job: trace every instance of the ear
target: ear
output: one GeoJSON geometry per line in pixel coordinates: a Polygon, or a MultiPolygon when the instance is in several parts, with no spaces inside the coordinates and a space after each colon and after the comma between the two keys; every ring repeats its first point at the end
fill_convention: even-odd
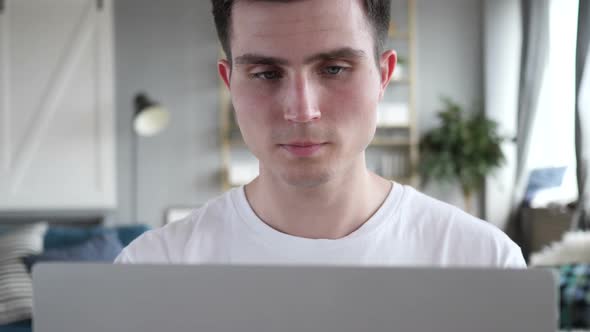
{"type": "Polygon", "coordinates": [[[220,76],[220,77],[223,81],[228,89],[230,89],[231,68],[231,66],[227,60],[226,59],[222,59],[218,61],[218,72],[220,76]]]}
{"type": "Polygon", "coordinates": [[[397,53],[393,50],[388,50],[383,53],[380,58],[380,63],[379,70],[380,68],[381,85],[381,89],[379,98],[382,99],[386,89],[388,85],[392,78],[393,73],[396,65],[397,59],[397,53]]]}

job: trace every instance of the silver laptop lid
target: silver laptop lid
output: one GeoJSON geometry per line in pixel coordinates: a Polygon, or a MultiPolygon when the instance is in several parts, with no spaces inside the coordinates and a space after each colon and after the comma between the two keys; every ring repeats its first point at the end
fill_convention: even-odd
{"type": "Polygon", "coordinates": [[[557,305],[554,276],[550,271],[540,270],[437,269],[423,268],[295,267],[214,266],[59,264],[38,264],[33,271],[34,289],[34,332],[95,332],[114,331],[137,332],[195,332],[350,332],[369,331],[440,332],[555,331],[557,326],[557,305]]]}

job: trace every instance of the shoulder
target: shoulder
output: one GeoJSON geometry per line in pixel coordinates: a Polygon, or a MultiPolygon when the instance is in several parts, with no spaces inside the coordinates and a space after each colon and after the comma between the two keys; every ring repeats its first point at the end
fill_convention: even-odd
{"type": "Polygon", "coordinates": [[[430,242],[432,247],[443,254],[446,265],[462,265],[500,267],[526,267],[520,247],[513,242],[504,232],[494,225],[468,214],[456,207],[423,194],[408,186],[404,186],[404,197],[401,210],[403,220],[407,220],[407,226],[412,232],[416,232],[425,242],[430,242]]]}
{"type": "Polygon", "coordinates": [[[228,219],[228,213],[232,210],[231,192],[228,192],[208,202],[203,206],[195,210],[188,216],[181,220],[173,222],[162,227],[148,231],[129,244],[121,253],[115,261],[117,263],[183,263],[186,259],[187,247],[196,243],[205,241],[207,237],[213,236],[222,232],[226,227],[226,222],[228,219]]]}

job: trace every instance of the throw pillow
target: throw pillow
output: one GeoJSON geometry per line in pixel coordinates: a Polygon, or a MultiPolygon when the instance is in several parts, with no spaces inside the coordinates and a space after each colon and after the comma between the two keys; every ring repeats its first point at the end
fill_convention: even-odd
{"type": "Polygon", "coordinates": [[[16,228],[0,235],[0,291],[0,324],[6,324],[30,318],[32,313],[32,280],[21,260],[22,257],[41,252],[43,245],[43,237],[47,227],[47,223],[36,223],[16,228]]]}
{"type": "Polygon", "coordinates": [[[117,231],[110,230],[90,238],[89,240],[79,245],[65,248],[49,249],[38,255],[31,255],[22,259],[30,272],[33,265],[40,262],[62,261],[79,262],[85,261],[100,262],[113,262],[115,258],[119,255],[123,248],[118,236],[117,231]]]}
{"type": "Polygon", "coordinates": [[[105,232],[107,229],[101,226],[89,227],[88,228],[82,227],[52,226],[47,231],[44,240],[44,249],[52,249],[65,248],[81,244],[87,241],[92,237],[96,236],[105,232]]]}

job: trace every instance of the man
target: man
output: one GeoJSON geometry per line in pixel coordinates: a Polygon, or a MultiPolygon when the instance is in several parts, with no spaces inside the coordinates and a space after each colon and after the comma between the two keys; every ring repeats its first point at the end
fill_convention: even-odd
{"type": "Polygon", "coordinates": [[[216,27],[228,59],[219,61],[217,70],[231,93],[237,120],[246,144],[260,162],[260,175],[250,183],[209,202],[186,219],[147,233],[124,250],[116,261],[126,263],[164,263],[332,264],[526,267],[519,248],[500,230],[455,208],[419,193],[410,187],[388,181],[368,171],[365,160],[365,151],[376,131],[376,109],[392,76],[396,62],[396,52],[383,49],[389,21],[390,0],[212,0],[216,27]]]}

